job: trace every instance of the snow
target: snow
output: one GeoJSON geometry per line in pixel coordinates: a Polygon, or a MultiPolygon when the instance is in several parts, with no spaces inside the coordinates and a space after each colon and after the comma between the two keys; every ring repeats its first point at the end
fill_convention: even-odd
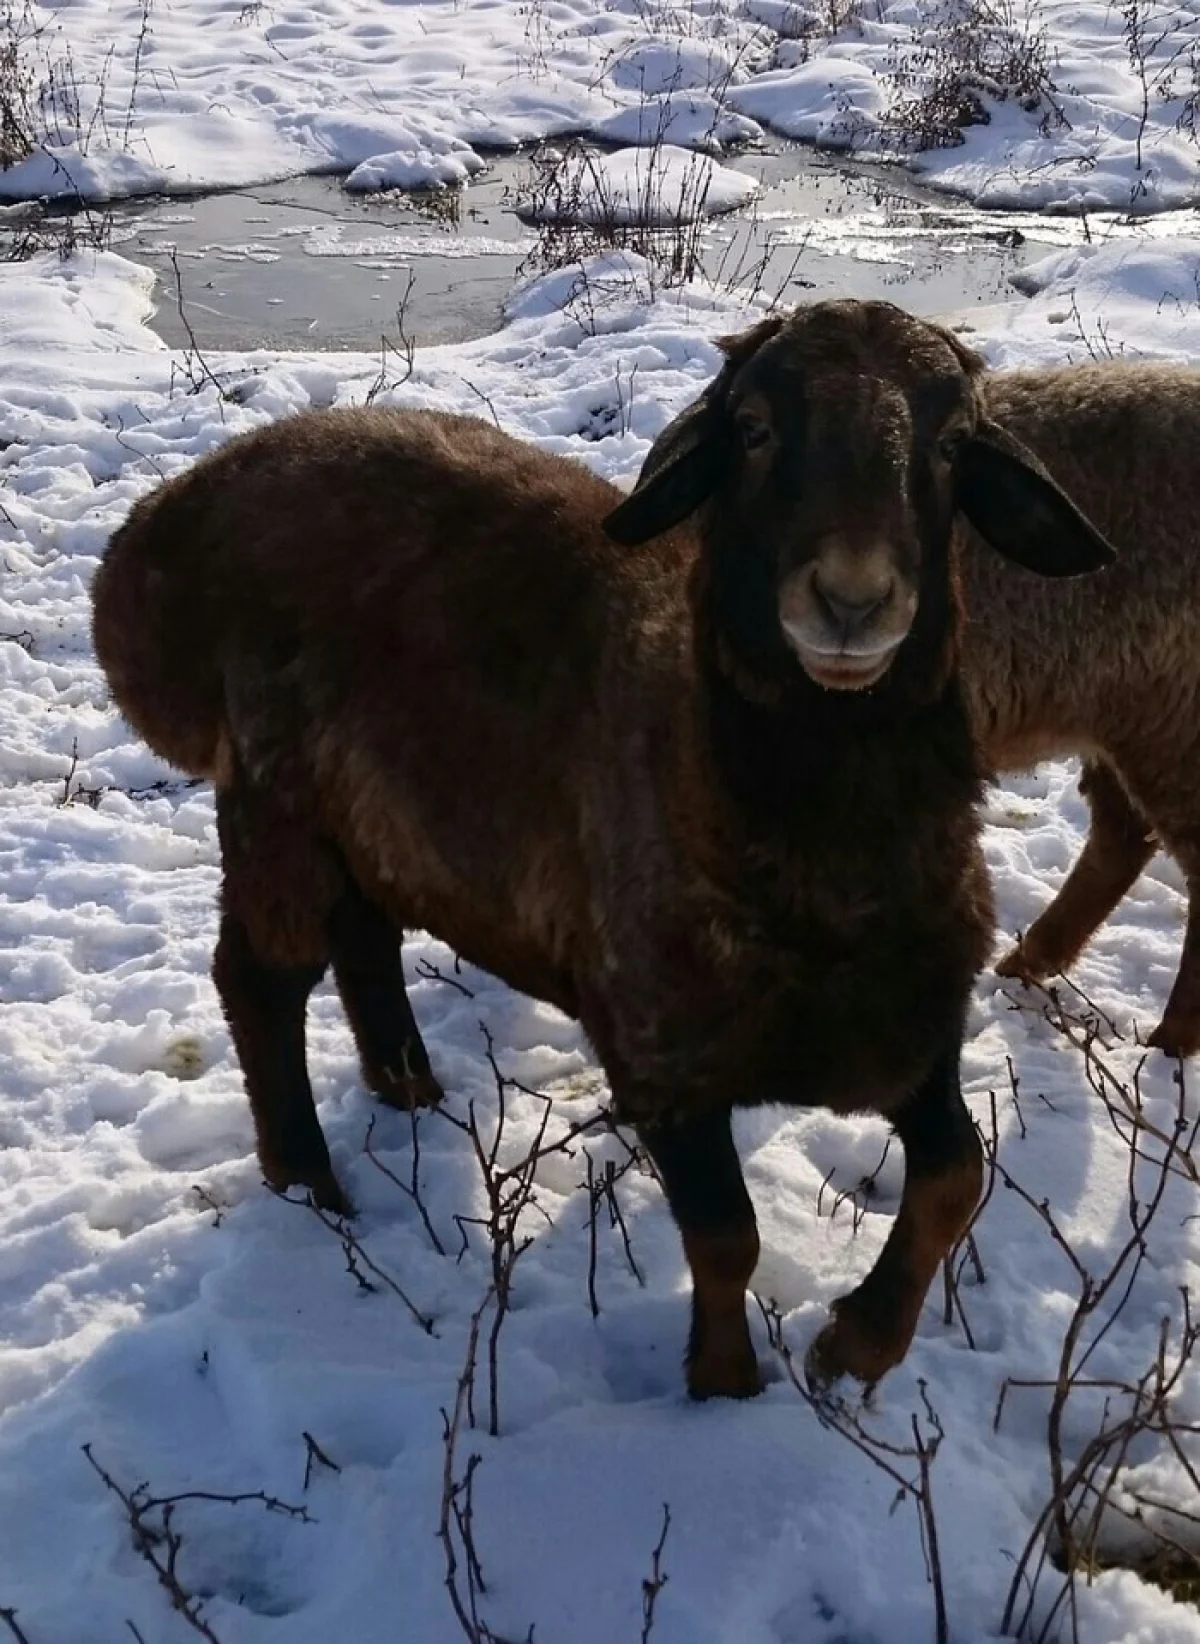
{"type": "MultiPolygon", "coordinates": [[[[420,1120],[421,1184],[442,1256],[408,1198],[363,1153],[368,1123],[376,1157],[407,1182],[414,1154],[410,1123],[367,1098],[335,996],[322,987],[309,1013],[313,1080],[338,1169],[358,1202],[361,1247],[433,1322],[428,1335],[385,1284],[362,1291],[330,1229],[261,1188],[238,1070],[209,978],[219,862],[210,789],[181,785],[115,715],[89,646],[87,587],[109,533],[150,486],[232,434],[304,406],[361,401],[379,374],[374,356],[261,353],[210,358],[222,392],[151,338],[146,274],[110,253],[0,267],[0,634],[0,1138],[0,1595],[34,1644],[89,1644],[130,1633],[167,1644],[194,1636],[132,1546],[125,1514],[80,1447],[127,1490],[259,1492],[307,1509],[307,1518],[204,1499],[178,1505],[179,1575],[221,1644],[457,1639],[437,1534],[444,1457],[442,1432],[490,1265],[477,1227],[461,1260],[455,1216],[479,1215],[483,1194],[467,1138],[438,1115],[420,1120]],[[306,1432],[339,1470],[316,1463],[305,1489],[306,1432]]],[[[634,1170],[617,1189],[644,1287],[626,1266],[618,1231],[599,1218],[595,1320],[588,1305],[585,1158],[545,1158],[500,1348],[500,1437],[467,1433],[458,1465],[477,1452],[474,1517],[489,1625],[503,1637],[599,1644],[640,1636],[644,1576],[670,1504],[654,1644],[922,1644],[933,1632],[916,1516],[888,1479],[815,1416],[780,1370],[752,1404],[690,1407],[681,1391],[687,1284],[677,1237],[655,1183],[634,1170]]],[[[932,1474],[954,1641],[995,1637],[1013,1562],[1046,1495],[1045,1391],[1013,1388],[997,1433],[992,1420],[1003,1380],[1051,1376],[1077,1281],[1027,1202],[997,1189],[978,1232],[988,1282],[962,1289],[974,1345],[929,1302],[908,1360],[878,1389],[867,1430],[903,1444],[924,1389],[946,1432],[932,1474]]],[[[418,351],[412,377],[384,398],[478,413],[483,394],[503,427],[623,480],[634,474],[652,436],[716,369],[715,336],[748,319],[739,301],[694,287],[655,296],[646,264],[616,254],[580,270],[555,272],[514,292],[505,329],[474,344],[418,351]]],[[[963,1066],[969,1101],[984,1126],[996,1091],[1002,1162],[1035,1202],[1044,1195],[1088,1266],[1099,1273],[1123,1238],[1127,1156],[1088,1086],[1080,1057],[988,974],[977,987],[963,1066]]],[[[883,1243],[903,1179],[897,1148],[890,1150],[858,1229],[832,1199],[876,1167],[887,1135],[881,1121],[769,1110],[738,1118],[738,1137],[764,1237],[755,1290],[778,1305],[797,1354],[883,1243]]],[[[969,314],[976,340],[998,364],[1079,354],[1102,319],[1112,346],[1200,359],[1199,240],[1125,237],[1057,249],[1024,277],[1033,296],[969,314]]],[[[550,1133],[592,1111],[604,1089],[577,1026],[414,937],[406,949],[414,1006],[459,1118],[473,1101],[486,1128],[498,1111],[480,1023],[506,1076],[556,1097],[550,1133]]],[[[1184,907],[1178,871],[1159,859],[1094,941],[1076,978],[1125,1035],[1110,1057],[1127,1077],[1173,978],[1184,907]]],[[[1072,766],[1049,765],[994,792],[987,843],[1005,932],[1024,926],[1052,894],[1080,845],[1085,817],[1072,766]]],[[[1139,1375],[1197,1262],[1193,1188],[1173,1182],[1132,1302],[1094,1354],[1095,1377],[1139,1375]]],[[[1082,1636],[1091,1644],[1196,1644],[1197,1614],[1119,1571],[1080,1590],[1082,1636]]],[[[527,1150],[543,1117],[540,1100],[509,1092],[504,1157],[527,1150]]],[[[1160,1124],[1172,1109],[1170,1070],[1149,1063],[1142,1082],[1149,1114],[1160,1124]]],[[[597,1169],[624,1156],[612,1138],[589,1141],[597,1169]]],[[[1179,1483],[1150,1458],[1144,1474],[1167,1499],[1179,1483]]]]}
{"type": "Polygon", "coordinates": [[[1144,0],[1121,8],[1096,0],[1046,0],[1024,6],[992,7],[980,0],[852,0],[821,6],[789,0],[470,0],[360,6],[356,0],[311,0],[289,7],[216,0],[76,0],[67,8],[30,2],[20,50],[33,87],[36,151],[0,174],[0,199],[76,194],[92,200],[255,184],[305,172],[348,172],[359,188],[462,185],[483,165],[487,151],[574,134],[624,144],[662,141],[711,153],[773,133],[900,159],[935,184],[990,207],[1151,212],[1197,202],[1195,12],[1188,0],[1144,0]],[[971,100],[979,123],[943,129],[951,146],[913,149],[913,111],[930,92],[971,100]]]}
{"type": "Polygon", "coordinates": [[[1196,202],[1200,196],[1195,129],[1197,87],[1194,7],[1163,0],[1123,7],[1067,0],[1043,0],[1036,6],[993,8],[972,0],[881,0],[839,8],[840,26],[830,34],[818,9],[771,0],[749,0],[750,13],[784,36],[771,67],[728,89],[731,106],[782,133],[827,145],[902,158],[930,182],[992,208],[1117,209],[1145,213],[1196,202]],[[910,123],[896,117],[903,103],[958,86],[974,95],[981,123],[945,129],[946,145],[914,151],[910,123]],[[1002,65],[1015,59],[1021,67],[1007,76],[1002,65]]]}
{"type": "MultiPolygon", "coordinates": [[[[170,352],[150,331],[154,278],[117,254],[85,252],[0,267],[0,1601],[32,1644],[195,1638],[132,1541],[125,1513],[80,1448],[129,1491],[267,1492],[307,1515],[202,1498],[178,1504],[179,1576],[220,1644],[458,1640],[437,1533],[449,1411],[491,1265],[477,1226],[484,1195],[468,1138],[438,1114],[420,1120],[420,1180],[440,1254],[411,1199],[364,1152],[409,1182],[414,1130],[365,1093],[335,993],[323,986],[309,1010],[313,1081],[338,1171],[358,1202],[361,1249],[433,1324],[428,1334],[384,1281],[362,1288],[334,1231],[262,1189],[237,1065],[209,977],[219,865],[211,790],[164,768],[117,717],[90,648],[88,586],[108,538],[140,495],[236,433],[308,406],[361,403],[379,383],[378,354],[170,352]],[[335,1466],[306,1465],[306,1433],[335,1466]]],[[[591,134],[618,151],[568,160],[561,197],[588,214],[677,219],[745,204],[755,189],[726,150],[765,131],[892,153],[895,72],[946,15],[914,0],[870,0],[828,35],[828,8],[777,0],[575,0],[243,5],[234,0],[77,0],[36,14],[38,73],[71,56],[82,105],[51,120],[39,150],[0,175],[0,200],[71,191],[98,200],[338,171],[349,188],[468,186],[492,148],[591,134]]],[[[888,1479],[803,1401],[753,1319],[770,1385],[752,1404],[689,1406],[682,1389],[688,1277],[658,1185],[635,1169],[616,1188],[641,1281],[605,1211],[596,1224],[596,1318],[588,1301],[587,1162],[580,1147],[542,1159],[500,1347],[500,1436],[466,1432],[456,1465],[478,1453],[474,1513],[488,1624],[503,1638],[594,1644],[638,1639],[664,1501],[672,1511],[651,1644],[927,1644],[934,1628],[916,1515],[888,1479]]],[[[1091,1273],[1102,1274],[1127,1235],[1128,1155],[1072,1050],[1024,993],[985,973],[976,989],[963,1066],[969,1105],[986,1130],[995,1096],[1001,1162],[1029,1197],[996,1187],[977,1232],[987,1283],[961,1287],[970,1336],[930,1298],[911,1353],[860,1415],[868,1433],[904,1445],[927,1397],[945,1432],[931,1472],[953,1644],[996,1638],[1008,1583],[1047,1493],[1046,1389],[1003,1385],[1052,1378],[1078,1278],[1032,1207],[1044,1197],[1091,1273]]],[[[997,367],[1119,354],[1200,361],[1197,149],[1186,132],[1185,13],[1145,7],[1147,109],[1120,10],[1092,0],[1045,0],[1037,13],[1066,126],[991,93],[960,146],[900,155],[927,179],[984,207],[1017,206],[994,227],[1054,242],[1008,300],[948,315],[997,367]]],[[[669,291],[638,257],[615,254],[522,283],[496,336],[416,353],[411,376],[381,399],[491,416],[516,435],[628,482],[660,428],[717,369],[716,339],[754,316],[741,297],[694,286],[669,291]]],[[[767,1110],[738,1117],[737,1134],[764,1240],[754,1289],[777,1305],[796,1355],[879,1252],[898,1205],[903,1161],[891,1147],[858,1219],[837,1196],[877,1170],[887,1137],[881,1121],[767,1110]]],[[[480,1024],[505,1075],[552,1097],[551,1138],[603,1100],[604,1084],[576,1024],[467,967],[420,933],[405,946],[412,1001],[456,1116],[493,1126],[499,1109],[480,1024]]],[[[1179,870],[1158,857],[1094,940],[1073,978],[1115,1025],[1105,1059],[1129,1082],[1173,980],[1186,906],[1179,870]]],[[[993,790],[986,839],[1004,937],[1028,925],[1062,882],[1087,827],[1073,763],[1051,763],[993,790]]],[[[1088,1367],[1099,1381],[1142,1374],[1199,1263],[1195,1187],[1172,1180],[1134,1293],[1088,1367]]],[[[823,250],[887,264],[921,241],[952,259],[982,219],[916,204],[818,218],[804,230],[823,250]]],[[[1088,1644],[1198,1644],[1200,1617],[1125,1571],[1079,1586],[1079,1636],[1088,1644]]],[[[509,240],[421,232],[383,237],[334,222],[302,228],[312,255],[357,260],[506,251],[509,240]]],[[[1177,1468],[1148,1446],[1131,1474],[1148,1494],[1196,1510],[1177,1468]]],[[[508,1091],[503,1158],[527,1151],[545,1116],[539,1098],[508,1091]]],[[[1170,1126],[1171,1070],[1151,1059],[1140,1077],[1148,1118],[1170,1126]]],[[[1102,1393],[1078,1393],[1068,1438],[1081,1443],[1102,1418],[1102,1393]]],[[[588,1139],[596,1171],[625,1158],[616,1138],[588,1139]]],[[[1180,1384],[1179,1418],[1200,1420],[1200,1379],[1180,1384]]]]}
{"type": "Polygon", "coordinates": [[[536,189],[522,211],[534,221],[631,224],[660,227],[726,212],[746,204],[758,192],[754,180],[742,173],[667,142],[648,148],[624,148],[608,154],[579,149],[549,158],[553,168],[545,185],[536,189]]]}

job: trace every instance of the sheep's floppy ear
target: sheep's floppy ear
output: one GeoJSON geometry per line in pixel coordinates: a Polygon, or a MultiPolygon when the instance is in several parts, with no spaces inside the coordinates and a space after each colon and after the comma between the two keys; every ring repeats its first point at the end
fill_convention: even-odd
{"type": "Polygon", "coordinates": [[[698,508],[711,493],[722,474],[726,447],[725,401],[735,372],[784,324],[782,316],[771,316],[743,334],[718,340],[727,360],[710,386],[665,427],[650,448],[633,491],[606,516],[602,525],[609,538],[625,546],[640,544],[680,523],[698,508]]]}
{"type": "Polygon", "coordinates": [[[1028,569],[1047,577],[1067,577],[1097,571],[1115,560],[1115,550],[1069,498],[1030,449],[998,425],[984,418],[956,461],[956,498],[958,506],[992,548],[1028,569]]]}

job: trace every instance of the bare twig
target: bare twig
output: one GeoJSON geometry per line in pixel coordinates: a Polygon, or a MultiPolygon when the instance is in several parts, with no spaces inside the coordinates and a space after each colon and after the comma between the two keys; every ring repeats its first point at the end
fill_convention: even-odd
{"type": "Polygon", "coordinates": [[[378,1287],[365,1277],[360,1267],[365,1267],[383,1286],[398,1298],[415,1321],[427,1335],[436,1336],[435,1321],[416,1306],[397,1282],[375,1263],[343,1218],[323,1211],[308,1194],[303,1201],[287,1200],[292,1203],[304,1203],[321,1224],[338,1239],[347,1258],[347,1271],[354,1277],[363,1293],[375,1291],[378,1287]]]}
{"type": "Polygon", "coordinates": [[[179,1503],[199,1501],[233,1506],[256,1502],[266,1509],[306,1523],[313,1522],[306,1508],[289,1504],[262,1491],[227,1494],[196,1490],[154,1497],[144,1482],[131,1489],[122,1488],[95,1458],[90,1444],[84,1444],[81,1449],[88,1463],[106,1487],[121,1503],[127,1515],[136,1553],[151,1567],[172,1605],[194,1631],[213,1644],[221,1642],[204,1616],[202,1601],[187,1590],[179,1577],[178,1562],[183,1542],[181,1533],[174,1527],[174,1515],[179,1503]],[[149,1515],[156,1515],[157,1522],[148,1522],[149,1515]]]}
{"type": "Polygon", "coordinates": [[[1170,1401],[1200,1338],[1200,1327],[1193,1323],[1187,1293],[1182,1291],[1182,1319],[1174,1363],[1168,1353],[1169,1320],[1161,1321],[1153,1362],[1142,1376],[1131,1382],[1086,1376],[1087,1365],[1125,1310],[1149,1253],[1147,1236],[1172,1177],[1186,1174],[1179,1166],[1180,1149],[1191,1144],[1196,1127],[1187,1118],[1183,1073],[1176,1074],[1176,1116],[1170,1133],[1146,1120],[1138,1074],[1117,1092],[1114,1077],[1094,1075],[1094,1031],[1081,1034],[1049,989],[1058,1020],[1093,1068],[1089,1076],[1128,1148],[1126,1203],[1128,1234],[1101,1277],[1091,1275],[1056,1221],[1047,1202],[1027,1193],[995,1155],[995,1139],[984,1138],[1000,1179],[1042,1222],[1074,1273],[1079,1293],[1063,1336],[1055,1376],[1045,1381],[1010,1380],[1002,1387],[994,1421],[1001,1421],[1009,1388],[1024,1385],[1044,1387],[1051,1393],[1046,1423],[1051,1492],[1014,1567],[1000,1630],[1026,1638],[1048,1555],[1045,1532],[1052,1530],[1065,1580],[1042,1623],[1038,1640],[1050,1638],[1055,1616],[1066,1606],[1073,1642],[1079,1639],[1075,1586],[1077,1572],[1095,1567],[1103,1515],[1115,1504],[1114,1491],[1135,1439],[1151,1433],[1165,1440],[1192,1471],[1179,1442],[1180,1427],[1170,1412],[1170,1401]],[[1108,1394],[1099,1430],[1069,1459],[1065,1435],[1071,1397],[1082,1388],[1104,1389],[1108,1394]],[[1138,1181],[1139,1163],[1152,1170],[1148,1191],[1143,1192],[1138,1181]],[[1166,1138],[1157,1156],[1147,1153],[1148,1138],[1166,1138]]]}
{"type": "Polygon", "coordinates": [[[780,1359],[790,1382],[823,1426],[837,1432],[897,1486],[897,1502],[910,1498],[916,1506],[928,1579],[933,1590],[935,1619],[934,1644],[949,1644],[949,1627],[931,1484],[931,1470],[943,1437],[942,1425],[931,1405],[924,1381],[918,1383],[929,1433],[922,1433],[918,1416],[912,1415],[913,1446],[896,1445],[864,1430],[856,1414],[846,1406],[813,1396],[796,1367],[792,1350],[784,1335],[782,1315],[775,1303],[754,1295],[766,1326],[769,1343],[780,1359]],[[916,1463],[916,1477],[901,1470],[903,1465],[916,1463]]]}
{"type": "Polygon", "coordinates": [[[412,1159],[409,1183],[404,1183],[374,1152],[371,1144],[376,1122],[375,1115],[370,1118],[364,1143],[364,1150],[368,1158],[382,1174],[410,1199],[416,1208],[432,1244],[438,1255],[446,1256],[446,1250],[433,1224],[423,1199],[420,1184],[420,1115],[416,1109],[411,1109],[409,1114],[411,1126],[412,1148],[412,1159]]]}
{"type": "MultiPolygon", "coordinates": [[[[561,1135],[549,1140],[547,1134],[553,1106],[550,1099],[504,1074],[497,1061],[493,1038],[485,1022],[479,1023],[496,1093],[496,1120],[489,1140],[485,1140],[473,1101],[464,1121],[444,1107],[437,1110],[441,1117],[468,1136],[480,1170],[485,1196],[485,1212],[478,1216],[455,1215],[462,1242],[459,1261],[469,1246],[469,1227],[480,1227],[486,1235],[491,1264],[493,1315],[487,1341],[489,1433],[499,1434],[499,1338],[510,1307],[514,1267],[531,1246],[532,1238],[518,1234],[525,1212],[541,1210],[536,1194],[536,1172],[542,1161],[553,1155],[573,1156],[575,1142],[599,1130],[619,1137],[612,1115],[601,1109],[568,1126],[561,1135]],[[513,1164],[501,1165],[507,1127],[509,1094],[515,1091],[542,1102],[542,1113],[531,1144],[513,1164]]],[[[625,1144],[631,1158],[638,1156],[636,1150],[625,1144]]]]}
{"type": "Polygon", "coordinates": [[[336,1473],[341,1471],[340,1465],[333,1461],[317,1442],[310,1432],[303,1430],[302,1435],[306,1449],[306,1458],[302,1491],[308,1492],[314,1464],[317,1464],[336,1473]]]}
{"type": "MultiPolygon", "coordinates": [[[[445,1564],[444,1582],[455,1616],[468,1644],[514,1644],[495,1633],[479,1613],[479,1601],[487,1589],[474,1537],[474,1477],[482,1459],[478,1452],[471,1453],[460,1476],[457,1472],[458,1446],[465,1426],[473,1426],[474,1387],[483,1319],[494,1298],[491,1285],[470,1320],[463,1365],[457,1381],[453,1406],[448,1413],[443,1407],[443,1467],[441,1500],[437,1535],[443,1549],[445,1564]]],[[[533,1630],[531,1626],[524,1644],[533,1644],[533,1630]]]]}
{"type": "Polygon", "coordinates": [[[651,1558],[651,1574],[642,1581],[643,1621],[641,1644],[648,1644],[654,1628],[657,1600],[669,1578],[662,1566],[662,1558],[671,1524],[670,1504],[664,1502],[662,1528],[651,1558]]]}
{"type": "Polygon", "coordinates": [[[415,284],[415,275],[410,267],[407,271],[407,281],[396,308],[397,341],[393,343],[385,334],[381,334],[380,365],[378,375],[366,392],[365,404],[371,407],[381,393],[397,388],[410,379],[414,372],[416,340],[407,330],[407,314],[415,284]],[[390,368],[390,359],[398,362],[395,369],[390,368]]]}
{"type": "Polygon", "coordinates": [[[62,797],[59,803],[60,808],[70,805],[72,801],[72,788],[78,764],[78,737],[72,739],[70,763],[64,779],[64,789],[62,797]]]}
{"type": "Polygon", "coordinates": [[[474,991],[465,984],[455,978],[448,976],[429,960],[422,958],[417,960],[414,969],[416,974],[424,979],[435,981],[454,988],[469,999],[473,999],[475,995],[474,991]]]}
{"type": "Polygon", "coordinates": [[[595,1187],[594,1161],[591,1154],[585,1149],[586,1169],[587,1173],[586,1186],[588,1197],[588,1274],[587,1285],[590,1309],[594,1319],[598,1317],[600,1312],[596,1288],[597,1250],[597,1218],[599,1199],[595,1187]]]}
{"type": "Polygon", "coordinates": [[[224,421],[224,403],[231,398],[230,390],[221,381],[208,362],[197,340],[185,303],[182,276],[176,247],[171,247],[169,259],[175,282],[175,296],[177,313],[188,339],[188,346],[184,353],[183,373],[190,384],[189,392],[197,395],[207,382],[216,390],[219,414],[224,421]]]}

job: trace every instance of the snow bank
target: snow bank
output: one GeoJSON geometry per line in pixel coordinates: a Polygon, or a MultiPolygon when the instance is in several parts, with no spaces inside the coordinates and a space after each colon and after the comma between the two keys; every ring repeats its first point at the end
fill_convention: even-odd
{"type": "Polygon", "coordinates": [[[147,33],[140,0],[76,0],[68,9],[35,8],[43,31],[23,49],[36,84],[62,83],[67,56],[79,101],[49,116],[46,150],[0,174],[0,198],[71,194],[102,201],[140,193],[245,185],[307,171],[357,171],[356,187],[429,186],[466,181],[483,151],[574,133],[620,143],[666,142],[715,153],[762,130],[902,158],[932,182],[991,207],[1158,210],[1198,198],[1192,14],[1153,0],[1132,12],[1094,0],[1043,0],[1004,26],[977,0],[851,0],[831,35],[828,8],[800,0],[618,0],[471,0],[426,0],[420,7],[319,0],[290,11],[211,0],[155,8],[147,33]],[[983,123],[966,126],[959,146],[911,152],[903,131],[923,123],[911,106],[931,89],[970,100],[983,123]],[[1026,83],[1004,99],[1000,83],[1020,73],[1026,83]]]}
{"type": "Polygon", "coordinates": [[[1028,303],[991,310],[972,309],[968,322],[988,335],[991,362],[999,366],[1128,356],[1200,361],[1200,238],[1182,236],[1171,239],[1117,237],[1107,242],[1078,245],[1055,252],[1022,270],[1012,282],[1032,297],[1028,303]]]}
{"type": "Polygon", "coordinates": [[[785,36],[771,69],[729,89],[731,106],[788,135],[861,152],[899,156],[929,181],[991,208],[1117,209],[1148,213],[1200,199],[1200,155],[1195,136],[1195,18],[1188,9],[1154,4],[1137,8],[1138,28],[1130,28],[1131,11],[1090,0],[1044,0],[1036,7],[1006,13],[965,0],[888,0],[845,8],[846,22],[830,37],[823,8],[777,0],[750,0],[751,13],[785,36]],[[949,145],[914,152],[910,134],[936,117],[931,107],[897,118],[900,107],[937,91],[946,104],[962,92],[975,103],[977,122],[956,131],[951,121],[942,125],[949,145]],[[1020,88],[1002,96],[1003,75],[1020,88]]]}
{"type": "Polygon", "coordinates": [[[554,165],[552,179],[534,190],[532,198],[521,205],[522,213],[534,220],[553,222],[636,224],[659,227],[716,215],[746,204],[758,192],[754,180],[709,158],[665,143],[650,149],[629,148],[606,154],[589,151],[571,152],[549,162],[554,165]]]}

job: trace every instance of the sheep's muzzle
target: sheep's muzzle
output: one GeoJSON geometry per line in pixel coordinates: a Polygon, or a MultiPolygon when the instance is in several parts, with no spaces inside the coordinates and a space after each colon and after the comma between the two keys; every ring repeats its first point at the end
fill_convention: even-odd
{"type": "Polygon", "coordinates": [[[886,544],[874,543],[865,548],[853,547],[838,537],[820,544],[817,553],[781,578],[778,593],[779,620],[786,640],[807,673],[816,683],[831,689],[863,690],[880,681],[912,626],[918,596],[886,544]]]}

